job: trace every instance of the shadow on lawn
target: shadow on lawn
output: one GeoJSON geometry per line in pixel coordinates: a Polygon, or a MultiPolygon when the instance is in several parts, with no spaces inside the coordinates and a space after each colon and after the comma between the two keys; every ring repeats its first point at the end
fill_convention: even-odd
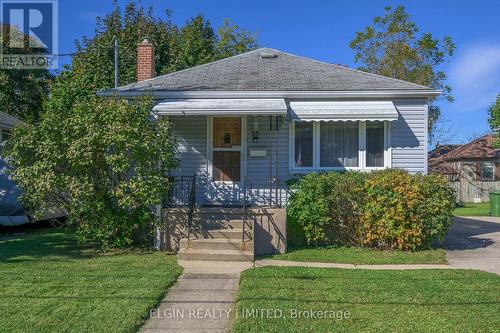
{"type": "Polygon", "coordinates": [[[95,256],[95,252],[87,247],[78,245],[75,236],[64,229],[51,229],[45,230],[30,231],[22,234],[16,233],[4,234],[0,234],[0,262],[28,262],[38,260],[43,260],[86,259],[95,256]]]}
{"type": "Polygon", "coordinates": [[[500,223],[490,222],[475,218],[461,217],[454,217],[454,222],[452,227],[445,238],[445,248],[449,251],[456,251],[483,248],[489,247],[495,243],[494,239],[487,237],[479,237],[479,236],[492,233],[500,232],[500,223]]]}

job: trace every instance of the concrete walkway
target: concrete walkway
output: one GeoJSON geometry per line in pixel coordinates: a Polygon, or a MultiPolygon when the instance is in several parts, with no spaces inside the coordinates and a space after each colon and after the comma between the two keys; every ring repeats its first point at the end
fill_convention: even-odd
{"type": "Polygon", "coordinates": [[[186,261],[179,260],[179,264],[184,268],[184,272],[173,286],[169,289],[168,293],[157,309],[150,311],[150,317],[140,331],[149,333],[170,332],[208,332],[212,333],[219,332],[228,332],[234,309],[234,300],[239,284],[239,276],[242,271],[253,267],[253,262],[186,261]]]}
{"type": "Polygon", "coordinates": [[[455,268],[474,269],[495,273],[500,275],[500,217],[455,217],[453,225],[445,239],[446,257],[447,261],[455,268]]]}
{"type": "Polygon", "coordinates": [[[274,266],[308,267],[325,268],[357,269],[380,270],[399,270],[422,269],[453,269],[453,267],[449,265],[439,264],[399,264],[395,265],[389,264],[369,265],[363,264],[352,264],[332,263],[310,262],[303,262],[283,260],[265,259],[255,260],[255,267],[274,266]]]}

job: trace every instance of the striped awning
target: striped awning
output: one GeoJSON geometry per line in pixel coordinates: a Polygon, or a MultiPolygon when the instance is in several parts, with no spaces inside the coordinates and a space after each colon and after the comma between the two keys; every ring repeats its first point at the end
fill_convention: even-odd
{"type": "Polygon", "coordinates": [[[384,121],[393,121],[398,119],[398,111],[392,101],[290,101],[291,119],[295,121],[384,121]]]}
{"type": "Polygon", "coordinates": [[[246,114],[257,115],[286,115],[287,111],[287,107],[284,99],[232,99],[166,99],[156,105],[153,109],[158,115],[242,115],[246,114]]]}

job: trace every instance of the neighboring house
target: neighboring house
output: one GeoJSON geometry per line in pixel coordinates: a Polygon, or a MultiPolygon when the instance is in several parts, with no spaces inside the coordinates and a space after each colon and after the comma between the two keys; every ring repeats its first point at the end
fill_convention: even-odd
{"type": "Polygon", "coordinates": [[[458,200],[465,202],[485,202],[489,201],[489,193],[493,190],[500,189],[500,149],[494,149],[492,146],[493,135],[486,135],[467,144],[461,145],[442,155],[429,159],[429,171],[445,175],[456,190],[458,200]]]}
{"type": "Polygon", "coordinates": [[[138,83],[100,92],[100,96],[122,96],[128,98],[151,94],[157,102],[152,111],[159,117],[169,117],[180,140],[180,167],[172,173],[178,184],[173,191],[170,203],[185,203],[190,192],[189,179],[196,173],[196,205],[248,205],[281,209],[287,198],[286,181],[310,172],[344,170],[368,171],[391,167],[405,169],[412,173],[427,173],[427,124],[428,100],[441,92],[424,86],[311,59],[268,48],[263,48],[221,60],[154,78],[153,49],[151,44],[144,42],[138,46],[138,83]]]}
{"type": "Polygon", "coordinates": [[[435,148],[432,150],[428,152],[428,155],[429,159],[433,159],[445,154],[461,146],[460,144],[446,144],[442,145],[438,143],[437,143],[435,148]]]}
{"type": "Polygon", "coordinates": [[[2,157],[3,145],[10,135],[10,131],[20,122],[17,118],[0,111],[0,225],[16,225],[29,222],[29,218],[24,214],[23,207],[19,200],[20,191],[12,180],[10,176],[7,172],[8,167],[6,162],[2,157]]]}

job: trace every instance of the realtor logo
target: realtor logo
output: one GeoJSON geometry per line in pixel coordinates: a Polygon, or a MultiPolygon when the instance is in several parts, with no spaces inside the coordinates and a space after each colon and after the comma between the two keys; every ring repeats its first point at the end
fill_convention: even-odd
{"type": "Polygon", "coordinates": [[[0,0],[2,24],[0,47],[0,67],[6,69],[53,69],[57,68],[57,53],[58,49],[57,36],[57,0],[0,0]]]}

